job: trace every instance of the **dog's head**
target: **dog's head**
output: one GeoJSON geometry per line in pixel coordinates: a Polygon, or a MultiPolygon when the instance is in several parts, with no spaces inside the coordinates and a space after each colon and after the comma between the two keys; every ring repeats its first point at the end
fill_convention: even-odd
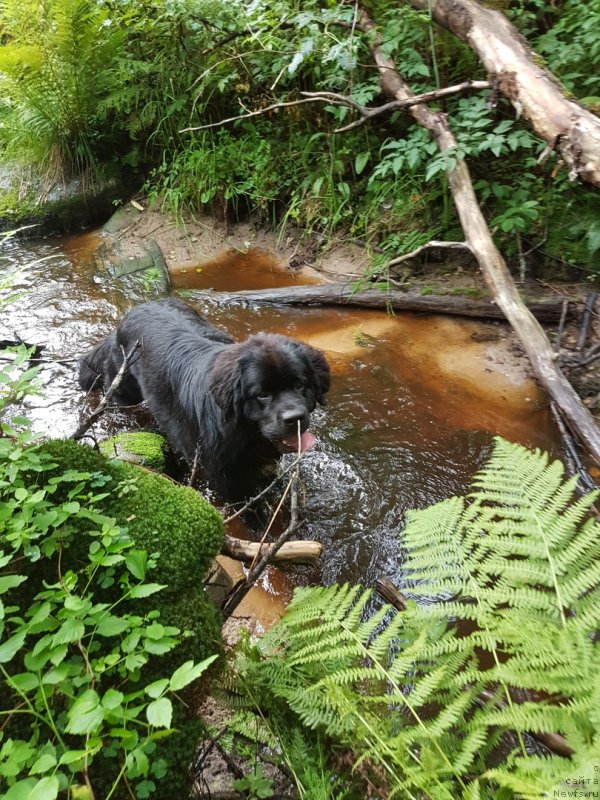
{"type": "Polygon", "coordinates": [[[315,439],[308,431],[309,415],[318,403],[323,404],[330,385],[330,371],[324,355],[318,350],[294,339],[275,334],[258,334],[241,343],[225,348],[217,357],[209,378],[211,392],[226,415],[247,421],[257,426],[259,433],[282,453],[307,449],[314,444],[315,439]],[[298,441],[298,424],[302,435],[298,441]]]}

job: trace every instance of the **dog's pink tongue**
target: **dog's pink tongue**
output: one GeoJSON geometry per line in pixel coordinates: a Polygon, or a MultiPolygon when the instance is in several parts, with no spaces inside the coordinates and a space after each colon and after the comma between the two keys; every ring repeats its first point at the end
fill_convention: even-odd
{"type": "MultiPolygon", "coordinates": [[[[317,441],[315,436],[308,431],[306,431],[300,435],[300,451],[303,452],[312,448],[317,441]]],[[[298,437],[296,433],[282,438],[285,445],[297,451],[298,449],[298,437]]]]}

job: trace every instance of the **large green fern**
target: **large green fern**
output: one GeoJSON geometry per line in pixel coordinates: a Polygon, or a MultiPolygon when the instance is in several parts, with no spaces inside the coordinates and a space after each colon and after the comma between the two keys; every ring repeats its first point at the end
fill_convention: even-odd
{"type": "Polygon", "coordinates": [[[84,173],[96,164],[96,143],[99,131],[99,106],[116,84],[116,59],[124,36],[110,20],[105,5],[87,0],[0,0],[0,25],[3,35],[0,51],[0,88],[3,100],[2,114],[5,132],[5,145],[10,156],[20,156],[31,162],[39,164],[50,177],[68,177],[84,173]]]}
{"type": "Polygon", "coordinates": [[[596,493],[579,500],[574,497],[575,480],[563,481],[563,466],[544,455],[498,439],[489,463],[475,477],[471,494],[410,513],[402,542],[407,551],[405,592],[416,600],[401,614],[385,606],[369,616],[370,592],[359,587],[298,589],[281,623],[237,667],[256,705],[273,709],[287,708],[296,721],[352,752],[355,774],[378,786],[384,798],[551,798],[550,788],[600,754],[600,659],[594,636],[600,627],[600,527],[588,516],[596,493]],[[535,745],[533,737],[548,732],[562,733],[574,754],[568,760],[535,745]]]}

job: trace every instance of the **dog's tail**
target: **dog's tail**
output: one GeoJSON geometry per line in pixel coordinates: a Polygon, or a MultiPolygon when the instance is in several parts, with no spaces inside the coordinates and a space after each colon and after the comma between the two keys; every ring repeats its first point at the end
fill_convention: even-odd
{"type": "Polygon", "coordinates": [[[94,389],[102,388],[104,382],[105,364],[109,356],[111,350],[110,337],[103,340],[90,351],[79,359],[79,374],[78,378],[81,388],[85,391],[90,391],[94,389]]]}

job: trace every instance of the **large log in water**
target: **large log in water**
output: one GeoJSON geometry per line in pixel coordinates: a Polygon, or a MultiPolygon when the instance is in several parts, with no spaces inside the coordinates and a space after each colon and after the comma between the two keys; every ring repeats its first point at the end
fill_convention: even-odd
{"type": "MultiPolygon", "coordinates": [[[[359,307],[437,314],[448,314],[476,318],[505,319],[504,313],[494,301],[461,295],[444,295],[426,294],[410,291],[368,289],[354,292],[348,284],[334,284],[304,285],[300,286],[258,290],[249,290],[227,293],[202,292],[198,291],[193,293],[195,298],[208,297],[226,302],[243,301],[250,303],[293,305],[345,305],[359,307]]],[[[528,302],[527,307],[538,320],[546,322],[558,322],[562,309],[562,301],[549,300],[528,302]]]]}
{"type": "MultiPolygon", "coordinates": [[[[304,541],[293,541],[283,544],[272,558],[273,562],[312,563],[320,557],[322,550],[322,545],[315,541],[308,540],[304,541]]],[[[268,553],[272,543],[259,543],[242,540],[226,534],[221,551],[222,555],[248,563],[253,563],[268,553]]]]}

